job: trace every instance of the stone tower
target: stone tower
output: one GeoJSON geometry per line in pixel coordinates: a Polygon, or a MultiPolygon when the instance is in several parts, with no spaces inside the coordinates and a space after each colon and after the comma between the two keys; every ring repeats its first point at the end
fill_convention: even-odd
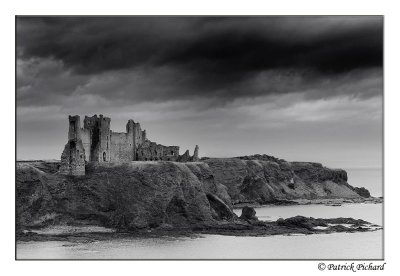
{"type": "Polygon", "coordinates": [[[109,162],[110,160],[110,123],[111,119],[100,114],[100,116],[98,120],[98,138],[93,136],[92,138],[93,140],[97,138],[98,140],[97,146],[95,145],[96,149],[95,147],[96,154],[92,155],[97,159],[93,161],[104,162],[109,162]]]}
{"type": "Polygon", "coordinates": [[[91,117],[85,117],[84,122],[84,127],[83,131],[88,134],[87,135],[85,144],[87,144],[89,148],[90,153],[87,155],[89,156],[88,161],[99,162],[109,162],[111,154],[111,138],[110,123],[111,119],[100,114],[99,117],[95,115],[91,117]]]}
{"type": "Polygon", "coordinates": [[[64,148],[61,158],[60,173],[67,175],[85,175],[85,151],[82,143],[80,131],[81,131],[80,124],[80,116],[69,116],[69,124],[68,141],[64,148]]]}
{"type": "Polygon", "coordinates": [[[136,125],[134,121],[132,120],[128,120],[128,122],[126,126],[127,137],[129,144],[130,145],[126,145],[128,153],[129,159],[132,160],[136,160],[136,153],[137,145],[135,144],[136,130],[136,125]]]}

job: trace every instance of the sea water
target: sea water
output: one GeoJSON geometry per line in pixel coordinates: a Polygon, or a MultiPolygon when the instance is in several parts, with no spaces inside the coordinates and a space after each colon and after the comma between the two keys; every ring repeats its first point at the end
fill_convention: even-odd
{"type": "MultiPolygon", "coordinates": [[[[260,237],[252,237],[213,235],[201,235],[193,237],[187,237],[173,238],[169,237],[149,238],[123,238],[81,243],[64,241],[45,241],[17,242],[17,259],[24,259],[383,259],[383,230],[372,232],[344,233],[301,235],[283,235],[260,237]]],[[[297,215],[310,216],[317,218],[350,217],[363,219],[382,226],[382,204],[369,204],[344,204],[340,206],[310,205],[284,206],[271,206],[256,208],[257,216],[263,220],[275,220],[281,217],[285,218],[297,215]]],[[[234,212],[240,213],[240,209],[234,212]]]]}

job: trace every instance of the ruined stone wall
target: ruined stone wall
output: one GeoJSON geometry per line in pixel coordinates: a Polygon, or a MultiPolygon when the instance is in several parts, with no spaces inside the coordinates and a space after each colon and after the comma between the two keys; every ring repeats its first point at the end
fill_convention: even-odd
{"type": "Polygon", "coordinates": [[[78,140],[81,138],[80,135],[80,129],[81,131],[80,122],[80,116],[76,115],[74,116],[69,116],[69,127],[68,136],[68,140],[78,140]]]}
{"type": "Polygon", "coordinates": [[[199,152],[199,148],[197,144],[195,147],[193,156],[190,156],[189,150],[185,150],[187,151],[182,155],[179,156],[177,160],[179,162],[195,162],[199,161],[199,155],[198,157],[199,152]]]}
{"type": "Polygon", "coordinates": [[[181,162],[189,162],[191,161],[191,157],[189,153],[189,149],[188,151],[187,149],[183,155],[179,156],[178,161],[181,162]]]}
{"type": "Polygon", "coordinates": [[[95,115],[92,117],[85,116],[84,121],[84,130],[85,130],[89,133],[90,147],[88,152],[87,161],[98,161],[99,151],[99,145],[98,147],[99,139],[99,124],[97,115],[95,115]]]}
{"type": "Polygon", "coordinates": [[[130,156],[130,160],[136,160],[136,152],[137,146],[135,143],[135,124],[133,120],[128,120],[128,122],[126,126],[126,129],[127,143],[129,143],[129,148],[128,148],[130,156]]]}
{"type": "Polygon", "coordinates": [[[83,145],[81,140],[73,139],[75,140],[69,140],[67,144],[65,145],[64,150],[61,156],[60,173],[67,175],[85,175],[85,153],[83,145]]]}
{"type": "Polygon", "coordinates": [[[110,152],[110,161],[113,162],[127,162],[132,161],[134,157],[133,146],[133,140],[129,139],[130,137],[128,133],[120,133],[112,132],[111,130],[110,139],[111,137],[110,152]]]}
{"type": "Polygon", "coordinates": [[[99,148],[98,152],[99,156],[98,158],[99,162],[109,162],[110,160],[110,118],[104,117],[100,114],[99,123],[99,148]]]}
{"type": "Polygon", "coordinates": [[[177,160],[179,157],[179,147],[177,146],[163,146],[163,159],[161,160],[168,161],[177,161],[177,160]]]}
{"type": "Polygon", "coordinates": [[[147,139],[146,131],[141,129],[140,124],[133,121],[129,120],[126,126],[126,133],[111,132],[110,127],[111,119],[102,115],[95,115],[91,117],[85,116],[84,121],[84,127],[80,128],[80,118],[77,114],[76,116],[69,116],[69,123],[68,142],[64,149],[61,159],[62,162],[60,172],[64,174],[77,175],[81,175],[85,173],[85,162],[128,162],[136,160],[147,161],[173,161],[188,162],[198,160],[198,148],[197,145],[192,158],[187,151],[184,155],[179,156],[179,146],[166,146],[152,142],[147,139]]]}
{"type": "Polygon", "coordinates": [[[131,160],[139,160],[137,152],[139,147],[145,142],[143,138],[143,133],[141,129],[141,127],[139,123],[134,123],[133,120],[131,125],[132,127],[131,133],[132,133],[133,144],[134,142],[133,150],[135,154],[134,153],[134,158],[131,160]]]}
{"type": "Polygon", "coordinates": [[[137,152],[137,156],[138,156],[137,160],[144,161],[157,161],[161,160],[166,161],[177,161],[179,157],[179,147],[175,146],[164,146],[148,140],[143,143],[144,144],[139,145],[137,152]]]}
{"type": "Polygon", "coordinates": [[[82,140],[83,147],[85,151],[85,159],[87,162],[90,161],[90,157],[91,141],[91,133],[90,129],[86,129],[85,128],[81,129],[81,142],[82,140]]]}
{"type": "Polygon", "coordinates": [[[157,145],[158,144],[148,141],[147,141],[141,145],[139,145],[136,151],[137,151],[137,160],[142,161],[147,161],[158,160],[156,147],[157,145]]]}
{"type": "Polygon", "coordinates": [[[110,118],[106,117],[94,115],[95,116],[89,117],[85,116],[83,132],[85,137],[83,141],[86,149],[90,144],[90,150],[87,159],[88,161],[101,162],[109,162],[110,160],[110,118]]]}
{"type": "Polygon", "coordinates": [[[139,123],[136,123],[134,129],[134,140],[136,145],[140,145],[144,142],[143,137],[143,133],[141,129],[141,127],[139,123]]]}
{"type": "Polygon", "coordinates": [[[199,161],[199,147],[200,146],[196,145],[194,151],[193,158],[192,156],[192,161],[196,162],[199,161]]]}
{"type": "Polygon", "coordinates": [[[68,141],[64,148],[61,156],[60,173],[70,175],[85,175],[85,152],[81,138],[81,134],[82,130],[80,126],[80,116],[76,115],[77,116],[69,116],[69,122],[68,141]]]}

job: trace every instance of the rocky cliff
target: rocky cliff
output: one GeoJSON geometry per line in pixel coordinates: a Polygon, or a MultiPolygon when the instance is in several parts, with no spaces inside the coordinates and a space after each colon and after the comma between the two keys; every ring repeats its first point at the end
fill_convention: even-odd
{"type": "Polygon", "coordinates": [[[317,163],[299,162],[287,162],[283,160],[269,158],[260,156],[256,159],[251,159],[250,157],[240,158],[230,158],[210,159],[204,160],[214,175],[215,181],[227,187],[229,195],[233,203],[250,202],[256,202],[261,204],[278,202],[282,200],[301,199],[334,198],[359,198],[361,194],[366,196],[366,192],[358,194],[356,189],[347,183],[347,175],[346,171],[338,169],[329,169],[317,163]]]}
{"type": "MultiPolygon", "coordinates": [[[[360,198],[356,189],[347,184],[347,176],[345,171],[328,169],[319,164],[311,163],[291,163],[280,160],[256,160],[236,158],[228,159],[208,159],[201,162],[184,163],[166,162],[144,162],[92,164],[86,165],[86,176],[62,176],[58,171],[59,164],[43,162],[16,162],[16,185],[17,229],[58,224],[68,225],[85,224],[99,225],[130,230],[152,228],[167,228],[176,227],[185,228],[202,227],[237,218],[232,211],[233,203],[248,202],[271,203],[281,200],[301,198],[360,198]]],[[[367,193],[362,189],[362,195],[367,193]]]]}
{"type": "Polygon", "coordinates": [[[207,164],[203,163],[143,162],[136,162],[120,164],[93,164],[87,165],[85,176],[65,176],[50,170],[46,172],[41,169],[49,167],[39,162],[33,163],[18,163],[16,179],[17,204],[17,226],[22,228],[27,227],[42,226],[47,224],[74,224],[79,223],[103,225],[120,229],[133,229],[163,227],[186,227],[199,225],[212,224],[217,220],[233,216],[230,198],[224,186],[215,182],[207,164]]]}

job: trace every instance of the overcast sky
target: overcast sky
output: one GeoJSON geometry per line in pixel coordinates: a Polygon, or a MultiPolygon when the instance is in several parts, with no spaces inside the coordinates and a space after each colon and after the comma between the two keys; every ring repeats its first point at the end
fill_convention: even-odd
{"type": "Polygon", "coordinates": [[[264,153],[292,161],[315,161],[331,167],[353,168],[358,167],[381,167],[383,70],[383,17],[325,16],[321,17],[99,17],[68,17],[36,18],[18,17],[17,23],[17,159],[59,159],[67,138],[68,114],[86,115],[103,114],[111,118],[111,130],[118,132],[125,131],[125,123],[131,118],[141,123],[151,140],[166,145],[180,145],[182,154],[188,148],[192,155],[195,144],[200,145],[200,156],[224,157],[264,153]]]}

